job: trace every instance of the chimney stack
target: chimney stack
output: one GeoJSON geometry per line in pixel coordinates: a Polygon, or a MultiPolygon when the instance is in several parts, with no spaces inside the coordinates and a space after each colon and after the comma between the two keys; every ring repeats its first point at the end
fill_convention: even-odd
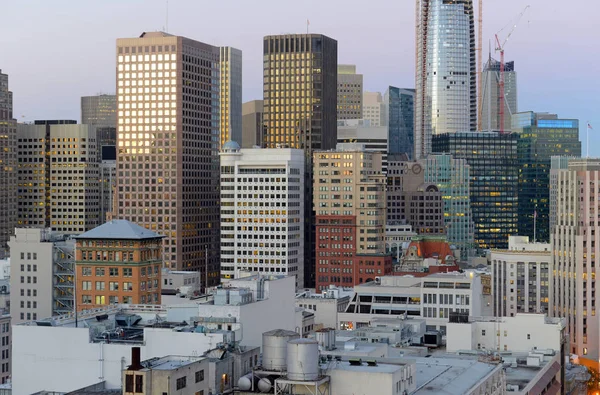
{"type": "Polygon", "coordinates": [[[141,360],[141,351],[140,347],[132,347],[132,362],[130,366],[128,368],[129,371],[138,371],[138,370],[142,369],[141,360]]]}

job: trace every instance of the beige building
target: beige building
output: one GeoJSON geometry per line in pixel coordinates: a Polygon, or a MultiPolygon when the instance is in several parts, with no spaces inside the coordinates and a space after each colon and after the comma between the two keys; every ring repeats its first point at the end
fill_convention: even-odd
{"type": "Polygon", "coordinates": [[[556,222],[551,234],[552,255],[549,298],[549,316],[566,318],[570,344],[569,352],[591,361],[597,371],[600,354],[600,318],[596,303],[598,298],[596,292],[599,288],[596,273],[596,257],[600,256],[600,208],[598,204],[600,200],[600,159],[573,158],[562,162],[560,167],[553,169],[556,179],[556,202],[551,206],[556,208],[556,222]]]}
{"type": "Polygon", "coordinates": [[[530,243],[528,236],[509,236],[508,249],[504,250],[493,249],[491,253],[492,287],[494,310],[494,316],[499,317],[509,316],[513,317],[518,313],[548,313],[549,297],[549,279],[552,250],[550,243],[530,243]]]}
{"type": "Polygon", "coordinates": [[[69,313],[73,311],[74,294],[74,240],[65,240],[65,236],[45,230],[34,228],[17,228],[9,243],[11,257],[10,274],[11,289],[10,298],[13,323],[17,324],[26,321],[39,320],[58,315],[69,313]]]}
{"type": "Polygon", "coordinates": [[[221,147],[228,141],[233,141],[240,142],[242,138],[242,51],[231,47],[220,47],[220,76],[220,147],[221,147]]]}
{"type": "Polygon", "coordinates": [[[338,65],[337,90],[337,120],[354,119],[362,119],[363,82],[363,75],[356,73],[356,65],[342,65],[338,65]]]}
{"type": "Polygon", "coordinates": [[[118,38],[116,47],[117,69],[118,131],[117,158],[117,218],[126,219],[165,236],[164,243],[164,263],[167,268],[201,271],[203,280],[208,272],[209,283],[213,285],[219,283],[219,249],[213,247],[219,244],[219,172],[218,168],[219,130],[219,48],[183,37],[160,32],[142,33],[139,38],[118,38]]]}
{"type": "Polygon", "coordinates": [[[99,219],[98,151],[96,137],[96,130],[94,126],[77,124],[73,121],[64,121],[37,121],[33,124],[19,124],[17,154],[19,163],[17,168],[18,180],[17,206],[18,210],[18,227],[51,228],[52,231],[64,234],[80,234],[98,225],[99,219]]]}
{"type": "Polygon", "coordinates": [[[17,211],[15,207],[14,201],[17,191],[16,164],[17,166],[16,146],[17,138],[16,127],[17,123],[13,116],[13,96],[8,85],[8,75],[4,74],[0,71],[0,137],[0,158],[2,165],[0,168],[0,182],[2,186],[0,189],[0,258],[4,258],[7,254],[7,243],[14,231],[15,224],[17,219],[17,211]]]}
{"type": "Polygon", "coordinates": [[[384,101],[381,93],[377,92],[363,92],[362,114],[362,118],[369,121],[371,127],[387,126],[387,118],[386,105],[384,101]]]}
{"type": "Polygon", "coordinates": [[[263,139],[263,115],[264,113],[263,100],[253,100],[242,104],[242,137],[241,141],[235,141],[243,148],[252,148],[255,146],[261,146],[263,139]]]}

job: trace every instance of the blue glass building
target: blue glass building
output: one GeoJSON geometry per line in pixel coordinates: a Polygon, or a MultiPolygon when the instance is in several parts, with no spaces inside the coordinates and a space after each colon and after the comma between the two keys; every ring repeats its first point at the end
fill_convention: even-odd
{"type": "Polygon", "coordinates": [[[388,154],[401,154],[405,153],[411,158],[414,153],[414,101],[415,89],[403,89],[390,86],[385,95],[385,101],[388,107],[388,154]]]}

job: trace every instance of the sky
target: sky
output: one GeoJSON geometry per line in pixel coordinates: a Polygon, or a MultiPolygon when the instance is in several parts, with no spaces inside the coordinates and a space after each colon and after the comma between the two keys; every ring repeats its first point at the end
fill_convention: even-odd
{"type": "MultiPolygon", "coordinates": [[[[390,85],[406,88],[414,88],[415,26],[415,0],[222,0],[216,1],[174,0],[161,0],[1,0],[0,69],[9,75],[9,85],[14,94],[14,116],[20,121],[39,119],[80,119],[80,96],[115,92],[115,50],[117,38],[138,37],[142,32],[162,30],[217,46],[231,46],[243,50],[243,101],[262,99],[262,39],[266,34],[305,33],[308,19],[310,33],[322,33],[338,40],[338,63],[357,65],[357,72],[363,73],[365,90],[383,92],[390,85]]],[[[504,38],[521,12],[530,5],[505,47],[505,60],[514,60],[518,76],[518,111],[556,112],[560,117],[580,119],[582,155],[586,156],[586,127],[588,120],[595,130],[590,131],[590,156],[600,156],[600,46],[596,24],[600,9],[600,0],[484,0],[484,60],[488,55],[488,43],[503,27],[499,37],[504,38]]]]}

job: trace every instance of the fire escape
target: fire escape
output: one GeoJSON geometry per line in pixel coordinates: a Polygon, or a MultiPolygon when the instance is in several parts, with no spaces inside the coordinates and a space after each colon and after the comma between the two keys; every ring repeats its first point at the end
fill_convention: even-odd
{"type": "Polygon", "coordinates": [[[67,245],[55,245],[53,251],[53,292],[54,300],[53,315],[61,315],[67,313],[72,313],[74,310],[74,251],[67,245]]]}

